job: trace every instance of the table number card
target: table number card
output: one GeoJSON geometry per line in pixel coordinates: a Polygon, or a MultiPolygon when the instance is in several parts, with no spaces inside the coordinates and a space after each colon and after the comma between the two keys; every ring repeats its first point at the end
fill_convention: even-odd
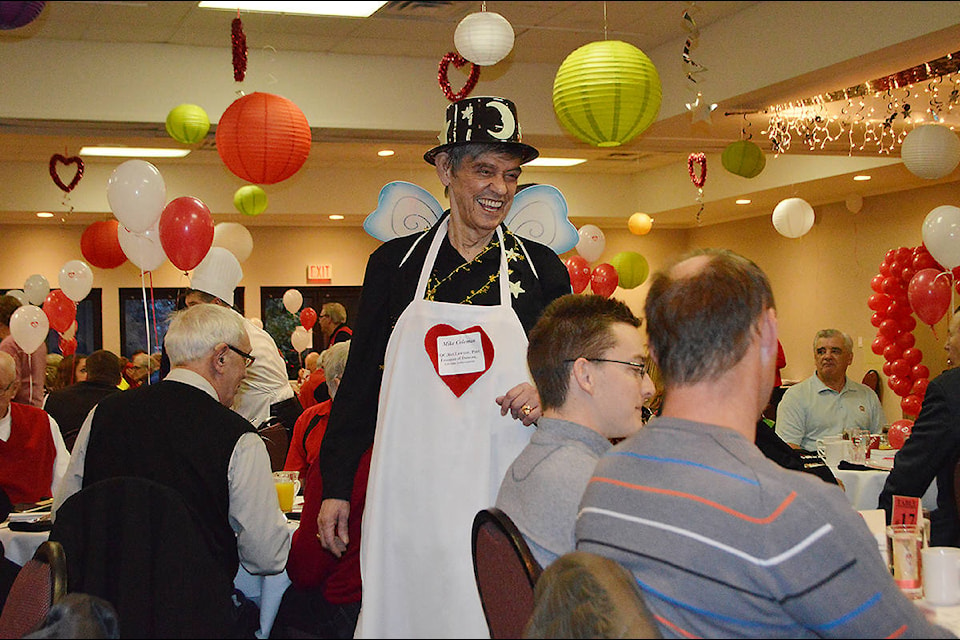
{"type": "Polygon", "coordinates": [[[895,495],[893,498],[893,505],[891,521],[892,525],[904,524],[913,525],[918,525],[922,523],[922,515],[921,498],[895,495]]]}

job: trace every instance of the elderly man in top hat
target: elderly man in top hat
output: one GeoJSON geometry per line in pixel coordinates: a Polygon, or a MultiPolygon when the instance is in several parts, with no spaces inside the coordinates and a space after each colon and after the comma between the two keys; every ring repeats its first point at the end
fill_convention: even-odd
{"type": "MultiPolygon", "coordinates": [[[[254,359],[248,368],[231,408],[258,428],[273,416],[279,419],[290,434],[302,408],[289,383],[285,363],[273,338],[265,331],[244,318],[244,323],[252,345],[251,354],[254,359]]],[[[185,306],[208,303],[233,308],[234,300],[234,291],[243,276],[242,268],[233,253],[222,247],[212,247],[195,269],[191,279],[191,288],[185,295],[185,306]]]]}
{"type": "Polygon", "coordinates": [[[337,556],[351,543],[347,532],[351,487],[360,458],[372,442],[374,447],[365,511],[362,547],[363,603],[356,637],[479,637],[488,634],[473,576],[470,533],[476,511],[492,505],[505,470],[531,437],[530,425],[540,416],[539,396],[529,381],[525,361],[527,335],[547,303],[571,290],[566,267],[549,247],[517,237],[502,224],[512,204],[523,165],[539,153],[521,141],[514,103],[499,97],[473,97],[449,105],[440,145],[424,154],[449,195],[450,209],[430,230],[387,242],[369,257],[351,351],[320,452],[324,499],[319,517],[321,542],[337,556]]]}

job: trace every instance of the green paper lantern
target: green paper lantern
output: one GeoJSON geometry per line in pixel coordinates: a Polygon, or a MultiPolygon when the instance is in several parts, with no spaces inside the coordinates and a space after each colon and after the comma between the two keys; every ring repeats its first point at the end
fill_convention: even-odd
{"type": "Polygon", "coordinates": [[[621,41],[608,40],[590,43],[575,50],[562,63],[555,77],[553,89],[553,106],[559,121],[566,130],[581,140],[598,147],[614,147],[625,143],[642,133],[655,121],[661,107],[662,89],[657,70],[649,58],[637,47],[621,41]]]}
{"type": "Polygon", "coordinates": [[[636,252],[631,251],[627,251],[616,254],[610,262],[618,274],[619,278],[619,287],[626,289],[633,289],[645,282],[649,274],[649,266],[647,261],[644,256],[636,252]]]}
{"type": "Polygon", "coordinates": [[[747,140],[741,140],[729,144],[724,150],[721,157],[721,162],[725,169],[731,173],[747,178],[753,178],[760,174],[765,167],[765,156],[759,146],[747,140]]]}
{"type": "Polygon", "coordinates": [[[186,144],[194,144],[204,139],[210,128],[210,122],[207,114],[201,107],[191,104],[182,104],[169,111],[166,120],[166,131],[176,141],[186,144]]]}
{"type": "Polygon", "coordinates": [[[235,208],[241,213],[250,216],[255,216],[261,214],[266,210],[268,203],[266,192],[260,186],[254,185],[246,185],[241,187],[235,192],[233,200],[235,208]]]}

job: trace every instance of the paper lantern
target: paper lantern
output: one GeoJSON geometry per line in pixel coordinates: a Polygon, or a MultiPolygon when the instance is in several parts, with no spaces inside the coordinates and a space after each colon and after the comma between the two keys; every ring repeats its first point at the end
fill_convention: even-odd
{"type": "Polygon", "coordinates": [[[259,215],[265,211],[268,205],[267,193],[260,187],[256,185],[245,185],[237,190],[234,195],[233,202],[236,209],[240,212],[246,215],[253,216],[259,215]]]}
{"type": "Polygon", "coordinates": [[[633,289],[645,282],[649,274],[649,266],[645,257],[637,252],[629,251],[617,253],[610,262],[618,274],[619,287],[626,289],[633,289]]]}
{"type": "Polygon", "coordinates": [[[628,227],[631,233],[635,235],[645,235],[652,229],[653,220],[650,216],[644,213],[639,212],[632,214],[628,221],[628,227]]]}
{"type": "Polygon", "coordinates": [[[165,124],[167,133],[176,141],[186,144],[194,144],[204,139],[210,128],[210,123],[208,115],[201,107],[191,104],[181,104],[170,111],[167,115],[165,124]]]}
{"type": "Polygon", "coordinates": [[[905,137],[901,146],[901,159],[908,170],[916,176],[926,179],[938,179],[951,173],[960,163],[960,141],[955,133],[945,126],[935,124],[920,125],[905,137]]]}
{"type": "Polygon", "coordinates": [[[37,1],[4,1],[0,3],[0,30],[10,30],[22,27],[32,22],[40,15],[47,2],[37,1]]]}
{"type": "Polygon", "coordinates": [[[454,36],[454,41],[459,54],[467,60],[477,65],[486,66],[495,64],[508,55],[514,46],[514,32],[510,23],[502,16],[493,12],[482,11],[468,15],[458,24],[454,36]]]}
{"type": "Polygon", "coordinates": [[[221,117],[216,132],[216,144],[219,155],[229,170],[242,179],[255,184],[273,184],[289,178],[301,168],[309,155],[311,144],[311,131],[305,115],[294,103],[283,97],[267,93],[255,92],[237,99],[229,106],[221,117]]]}
{"type": "Polygon", "coordinates": [[[722,164],[726,170],[733,174],[748,178],[753,178],[760,174],[765,166],[765,156],[759,146],[747,140],[741,140],[729,144],[724,150],[721,157],[722,164]]]}
{"type": "Polygon", "coordinates": [[[94,222],[85,229],[81,237],[81,253],[88,262],[96,267],[104,269],[113,269],[128,261],[119,242],[118,235],[119,222],[115,219],[110,220],[94,222]]]}
{"type": "Polygon", "coordinates": [[[803,236],[811,229],[815,219],[814,211],[810,204],[799,198],[789,198],[782,201],[776,206],[772,215],[772,222],[777,231],[782,235],[789,238],[797,238],[803,236]]]}
{"type": "Polygon", "coordinates": [[[860,194],[854,193],[847,196],[845,200],[845,205],[848,211],[852,213],[857,213],[863,208],[863,198],[860,194]]]}
{"type": "Polygon", "coordinates": [[[643,132],[655,121],[660,109],[662,94],[661,82],[657,70],[651,61],[640,49],[622,41],[606,40],[587,44],[575,50],[562,63],[555,77],[553,89],[553,107],[559,120],[566,130],[579,139],[598,147],[615,147],[627,142],[643,132]]]}

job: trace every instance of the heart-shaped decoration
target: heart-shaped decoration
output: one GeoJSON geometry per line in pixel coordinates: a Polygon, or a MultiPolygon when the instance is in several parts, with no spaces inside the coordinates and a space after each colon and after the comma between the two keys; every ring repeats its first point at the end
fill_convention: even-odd
{"type": "Polygon", "coordinates": [[[57,186],[66,193],[71,192],[77,185],[83,176],[84,166],[83,160],[79,156],[67,157],[59,154],[55,154],[50,158],[49,165],[49,170],[51,177],[57,186]],[[58,164],[70,165],[73,164],[77,165],[76,172],[69,184],[65,184],[61,179],[58,172],[58,164]]]}
{"type": "Polygon", "coordinates": [[[461,397],[466,390],[490,368],[494,357],[494,348],[492,342],[481,327],[475,326],[460,331],[447,324],[439,324],[430,328],[425,336],[424,345],[438,375],[457,397],[461,397]],[[438,345],[438,338],[446,336],[460,335],[479,332],[484,359],[484,367],[482,371],[448,375],[440,375],[439,370],[438,345]]]}
{"type": "Polygon", "coordinates": [[[451,102],[455,102],[464,98],[475,88],[480,74],[480,67],[471,62],[471,70],[467,80],[462,89],[458,93],[453,93],[450,84],[448,77],[448,70],[451,63],[458,69],[468,62],[459,53],[453,52],[448,52],[441,60],[438,71],[438,80],[441,88],[444,94],[451,102]]]}

